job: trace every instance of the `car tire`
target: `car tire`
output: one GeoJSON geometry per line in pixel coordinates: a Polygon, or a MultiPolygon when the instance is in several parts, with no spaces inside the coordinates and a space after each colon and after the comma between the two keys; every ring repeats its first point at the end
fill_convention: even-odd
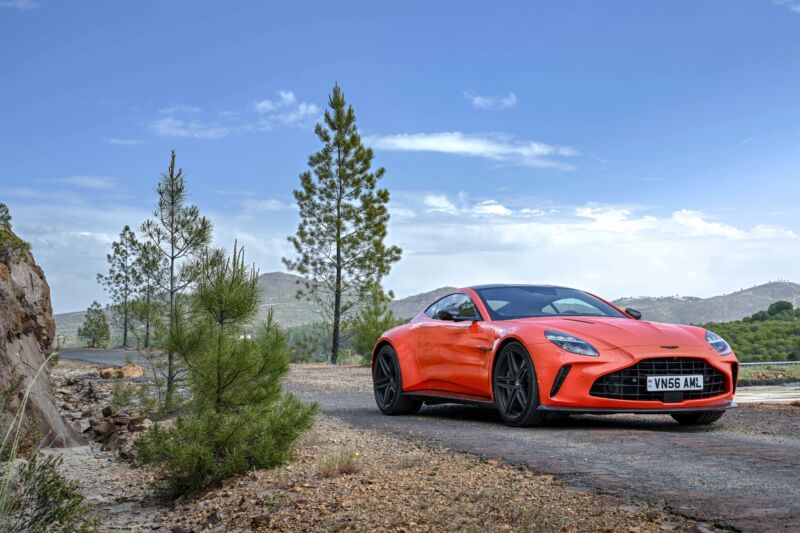
{"type": "Polygon", "coordinates": [[[674,413],[671,415],[680,425],[707,425],[717,421],[726,413],[723,411],[698,411],[700,412],[680,413],[674,413]]]}
{"type": "Polygon", "coordinates": [[[538,411],[539,403],[538,383],[533,363],[529,353],[520,342],[512,342],[505,345],[496,356],[492,380],[495,405],[502,419],[507,425],[517,427],[527,427],[540,425],[548,419],[546,412],[538,411]]]}
{"type": "Polygon", "coordinates": [[[376,403],[380,411],[386,415],[405,415],[417,413],[424,402],[406,396],[402,392],[402,376],[400,366],[394,349],[390,345],[385,345],[379,350],[373,365],[373,389],[376,403]]]}

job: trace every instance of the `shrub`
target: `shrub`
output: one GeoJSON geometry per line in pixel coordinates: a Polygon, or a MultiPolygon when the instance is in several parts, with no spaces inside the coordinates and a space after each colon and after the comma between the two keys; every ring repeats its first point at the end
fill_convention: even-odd
{"type": "MultiPolygon", "coordinates": [[[[89,505],[77,491],[79,484],[73,481],[67,481],[59,474],[58,469],[62,461],[60,457],[35,454],[27,461],[18,466],[15,481],[9,484],[9,488],[0,498],[0,519],[2,530],[8,533],[38,531],[88,532],[96,530],[99,521],[89,505]]],[[[9,463],[3,466],[8,470],[13,468],[9,463]]]]}
{"type": "Polygon", "coordinates": [[[360,356],[362,364],[370,364],[372,349],[381,336],[385,331],[403,323],[395,317],[389,305],[392,295],[384,293],[379,286],[373,286],[370,291],[369,299],[360,309],[352,324],[354,335],[353,347],[360,356]]]}
{"type": "Polygon", "coordinates": [[[219,251],[203,259],[199,283],[193,296],[191,325],[174,340],[182,346],[178,353],[184,354],[192,396],[187,412],[179,416],[171,428],[163,429],[156,425],[138,443],[138,457],[145,463],[159,465],[163,474],[156,484],[157,492],[166,498],[199,491],[253,468],[271,468],[291,458],[293,444],[301,432],[311,426],[316,405],[305,405],[282,389],[281,380],[289,370],[289,356],[285,336],[270,316],[254,335],[243,335],[245,329],[249,329],[258,311],[260,300],[256,273],[245,266],[242,254],[235,247],[232,258],[226,258],[219,251]]]}
{"type": "MultiPolygon", "coordinates": [[[[29,461],[17,461],[19,455],[25,453],[24,444],[25,411],[33,384],[40,376],[43,370],[49,363],[49,358],[39,368],[28,384],[16,409],[10,414],[12,403],[5,393],[0,395],[0,414],[2,418],[2,443],[0,447],[0,491],[0,528],[4,532],[50,531],[55,530],[70,532],[95,531],[97,519],[77,491],[78,483],[65,481],[57,471],[62,459],[54,456],[43,457],[36,451],[29,453],[29,461]]],[[[16,381],[8,390],[16,390],[22,381],[16,381]]]]}
{"type": "Polygon", "coordinates": [[[321,478],[329,478],[353,474],[357,472],[359,468],[356,459],[358,452],[341,452],[324,459],[320,465],[319,474],[321,478]]]}
{"type": "Polygon", "coordinates": [[[83,325],[77,330],[78,337],[85,341],[89,347],[94,348],[106,347],[110,338],[110,329],[105,315],[99,303],[94,301],[87,310],[83,325]]]}

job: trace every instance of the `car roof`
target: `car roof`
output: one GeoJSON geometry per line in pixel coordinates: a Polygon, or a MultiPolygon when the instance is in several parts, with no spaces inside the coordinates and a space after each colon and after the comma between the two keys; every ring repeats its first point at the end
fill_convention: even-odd
{"type": "Polygon", "coordinates": [[[555,288],[568,289],[569,287],[547,284],[485,284],[481,285],[477,285],[466,287],[474,290],[509,287],[540,287],[555,288]]]}

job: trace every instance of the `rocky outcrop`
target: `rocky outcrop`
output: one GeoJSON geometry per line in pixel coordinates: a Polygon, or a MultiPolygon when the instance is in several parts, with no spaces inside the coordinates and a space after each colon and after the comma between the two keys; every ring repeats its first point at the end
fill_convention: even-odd
{"type": "MultiPolygon", "coordinates": [[[[51,354],[55,331],[49,289],[44,273],[36,264],[32,255],[11,230],[4,226],[0,226],[0,386],[5,390],[16,388],[12,409],[18,406],[22,399],[25,389],[51,354]]],[[[27,426],[40,433],[43,446],[48,447],[66,447],[86,444],[81,435],[68,425],[56,409],[49,381],[49,370],[45,367],[33,384],[26,411],[27,426]]]]}

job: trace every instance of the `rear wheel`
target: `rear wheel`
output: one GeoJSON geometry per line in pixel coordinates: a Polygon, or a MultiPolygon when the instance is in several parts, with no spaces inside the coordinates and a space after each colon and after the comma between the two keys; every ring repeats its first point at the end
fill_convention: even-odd
{"type": "Polygon", "coordinates": [[[398,360],[394,349],[386,344],[379,352],[373,366],[373,386],[376,403],[382,414],[391,415],[414,414],[421,408],[422,401],[409,398],[402,394],[402,377],[398,360]]]}
{"type": "Polygon", "coordinates": [[[707,425],[717,421],[726,413],[723,411],[698,411],[700,412],[680,413],[675,413],[671,415],[680,425],[707,425]]]}
{"type": "Polygon", "coordinates": [[[538,385],[534,368],[529,354],[522,344],[513,342],[506,345],[497,356],[493,378],[493,390],[496,407],[505,423],[512,426],[533,426],[542,424],[547,418],[545,413],[537,410],[539,403],[538,385]]]}

